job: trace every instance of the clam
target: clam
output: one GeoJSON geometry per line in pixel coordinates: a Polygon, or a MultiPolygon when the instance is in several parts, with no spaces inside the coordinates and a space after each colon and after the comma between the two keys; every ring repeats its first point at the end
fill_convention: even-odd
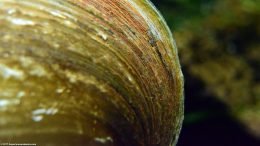
{"type": "Polygon", "coordinates": [[[149,1],[145,0],[23,0],[0,0],[0,130],[0,142],[19,143],[26,143],[55,146],[65,145],[116,146],[150,146],[154,145],[161,146],[175,145],[179,134],[183,118],[183,79],[175,44],[163,18],[149,1]]]}

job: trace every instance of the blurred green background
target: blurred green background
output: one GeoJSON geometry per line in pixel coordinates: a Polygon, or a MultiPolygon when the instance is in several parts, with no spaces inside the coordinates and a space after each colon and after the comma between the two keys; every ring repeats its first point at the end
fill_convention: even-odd
{"type": "Polygon", "coordinates": [[[172,31],[178,47],[182,67],[185,79],[185,119],[181,135],[177,146],[260,146],[260,46],[259,42],[260,30],[260,0],[151,0],[163,15],[172,31]]]}

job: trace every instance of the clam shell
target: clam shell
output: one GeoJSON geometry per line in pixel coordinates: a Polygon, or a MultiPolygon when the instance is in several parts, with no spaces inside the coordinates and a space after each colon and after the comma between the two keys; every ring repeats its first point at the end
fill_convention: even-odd
{"type": "Polygon", "coordinates": [[[21,143],[33,143],[41,145],[86,145],[97,146],[101,145],[140,146],[156,145],[161,146],[174,145],[178,137],[183,117],[183,79],[178,59],[176,47],[169,32],[164,20],[150,2],[145,0],[21,0],[0,0],[0,7],[0,130],[0,142],[21,143]]]}

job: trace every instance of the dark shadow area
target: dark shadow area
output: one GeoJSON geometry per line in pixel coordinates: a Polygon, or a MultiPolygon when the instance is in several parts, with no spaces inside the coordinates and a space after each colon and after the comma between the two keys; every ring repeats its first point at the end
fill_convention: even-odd
{"type": "Polygon", "coordinates": [[[185,107],[185,118],[184,123],[179,140],[177,146],[260,146],[260,141],[256,138],[249,134],[242,125],[235,120],[229,113],[227,107],[221,102],[210,96],[212,95],[205,93],[205,86],[197,79],[193,78],[184,71],[184,74],[186,78],[186,82],[185,86],[186,90],[185,107]]]}
{"type": "Polygon", "coordinates": [[[184,124],[177,146],[258,146],[260,145],[260,141],[250,135],[244,130],[242,130],[241,125],[237,123],[233,120],[227,115],[223,115],[221,116],[217,116],[213,118],[210,118],[200,122],[201,123],[189,124],[191,125],[184,124]]]}

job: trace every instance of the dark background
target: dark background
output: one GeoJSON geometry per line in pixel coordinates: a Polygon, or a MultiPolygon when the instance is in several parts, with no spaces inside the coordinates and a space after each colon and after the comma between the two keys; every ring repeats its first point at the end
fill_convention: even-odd
{"type": "Polygon", "coordinates": [[[163,15],[172,31],[178,47],[182,67],[185,79],[185,118],[179,141],[177,146],[260,146],[260,47],[259,43],[260,25],[259,21],[260,15],[260,2],[256,0],[224,0],[220,1],[214,0],[151,0],[163,15]]]}

